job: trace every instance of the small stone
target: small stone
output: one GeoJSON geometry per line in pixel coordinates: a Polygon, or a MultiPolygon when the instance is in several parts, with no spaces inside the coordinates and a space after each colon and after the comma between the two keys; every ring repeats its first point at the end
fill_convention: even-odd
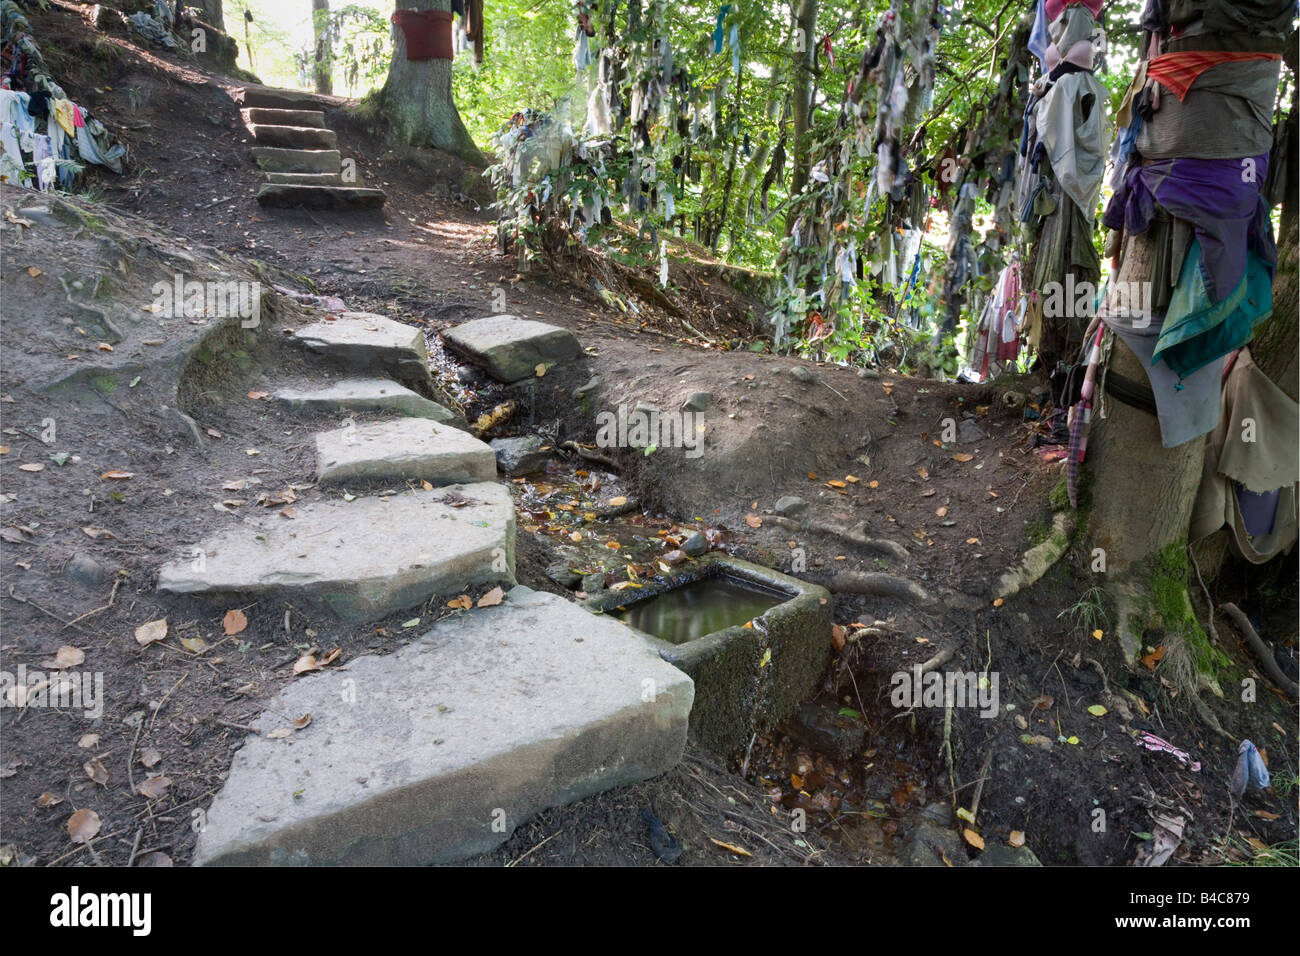
{"type": "Polygon", "coordinates": [[[880,375],[879,370],[868,368],[858,369],[857,376],[862,379],[879,379],[880,375]]]}
{"type": "Polygon", "coordinates": [[[567,563],[559,562],[547,567],[546,574],[549,579],[561,587],[570,590],[576,590],[582,582],[582,576],[570,568],[567,563]]]}
{"type": "Polygon", "coordinates": [[[708,539],[702,531],[696,531],[686,540],[681,549],[687,555],[693,557],[697,557],[706,553],[709,549],[708,539]]]}
{"type": "Polygon", "coordinates": [[[605,590],[606,586],[605,581],[605,575],[602,571],[583,576],[581,580],[581,586],[583,591],[590,595],[605,590]]]}
{"type": "Polygon", "coordinates": [[[598,375],[593,375],[584,385],[574,391],[574,398],[580,401],[585,398],[590,394],[596,391],[600,383],[600,379],[598,375]]]}
{"type": "Polygon", "coordinates": [[[90,555],[79,553],[73,556],[64,567],[63,575],[87,587],[94,587],[103,584],[109,575],[107,569],[90,555]]]}
{"type": "Polygon", "coordinates": [[[926,806],[921,812],[922,817],[935,823],[942,827],[951,827],[954,822],[954,813],[949,805],[941,803],[933,803],[926,806]]]}
{"type": "Polygon", "coordinates": [[[810,370],[803,366],[793,366],[789,371],[792,376],[803,383],[810,384],[815,381],[815,377],[810,370]]]}
{"type": "Polygon", "coordinates": [[[971,419],[963,419],[958,425],[958,443],[972,443],[987,439],[988,435],[971,419]]]}
{"type": "Polygon", "coordinates": [[[807,504],[805,500],[799,496],[789,495],[778,498],[774,506],[774,511],[779,515],[796,515],[801,513],[806,510],[807,504]]]}
{"type": "Polygon", "coordinates": [[[685,552],[679,549],[674,549],[661,556],[659,560],[664,563],[670,566],[676,566],[685,562],[688,558],[685,552]]]}
{"type": "Polygon", "coordinates": [[[522,437],[493,439],[489,444],[496,456],[498,466],[507,476],[516,477],[537,472],[543,469],[550,457],[549,451],[542,451],[544,445],[543,440],[534,434],[522,437]]]}
{"type": "Polygon", "coordinates": [[[714,395],[710,392],[705,391],[692,393],[682,405],[682,410],[687,411],[703,411],[712,405],[714,401],[714,395]]]}

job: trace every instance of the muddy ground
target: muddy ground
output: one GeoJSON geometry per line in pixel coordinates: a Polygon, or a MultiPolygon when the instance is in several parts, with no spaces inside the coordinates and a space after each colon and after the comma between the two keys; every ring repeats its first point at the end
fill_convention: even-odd
{"type": "MultiPolygon", "coordinates": [[[[843,644],[806,714],[757,738],[747,754],[693,753],[670,775],[544,813],[475,863],[652,865],[641,810],[653,810],[681,839],[683,864],[968,863],[983,855],[956,835],[953,810],[978,800],[978,831],[987,846],[1008,846],[1015,830],[1044,864],[1130,864],[1147,840],[1153,810],[1183,812],[1190,822],[1175,864],[1210,865],[1295,837],[1295,709],[1266,689],[1252,707],[1231,703],[1254,664],[1227,622],[1218,620],[1226,701],[1202,694],[1234,740],[1213,736],[1160,668],[1126,667],[1107,623],[1092,629],[1068,613],[1096,583],[1076,546],[1033,590],[993,605],[996,579],[1048,533],[1060,470],[1033,446],[1045,427],[1022,410],[1046,390],[1036,377],[982,388],[858,371],[750,351],[762,314],[751,283],[682,244],[668,308],[611,265],[588,259],[528,276],[501,253],[475,172],[446,159],[382,146],[382,133],[337,108],[326,118],[368,182],[389,192],[385,210],[343,215],[257,207],[258,178],[227,76],[90,31],[77,5],[56,3],[32,24],[63,85],[131,147],[131,170],[120,178],[92,168],[80,197],[59,204],[6,186],[0,206],[49,210],[4,231],[0,491],[5,664],[37,666],[71,645],[106,679],[103,716],[4,708],[0,841],[18,861],[123,864],[157,852],[182,865],[193,851],[192,813],[211,801],[251,719],[292,675],[299,654],[340,648],[340,660],[393,649],[419,630],[401,627],[416,611],[367,626],[345,626],[304,609],[266,602],[243,607],[247,629],[227,635],[223,611],[153,592],[158,566],[186,544],[246,513],[312,499],[311,419],[281,414],[259,395],[272,385],[318,374],[281,340],[314,312],[277,297],[257,330],[163,321],[146,311],[153,282],[206,269],[325,295],[426,328],[440,380],[471,418],[510,397],[522,407],[492,435],[542,431],[553,443],[594,441],[597,412],[640,402],[671,410],[696,391],[712,392],[702,455],[688,459],[683,449],[619,455],[612,469],[558,454],[550,473],[515,485],[521,508],[517,574],[525,585],[567,593],[546,571],[558,562],[618,578],[673,538],[700,528],[732,553],[832,587],[847,573],[887,573],[926,587],[930,603],[838,590],[834,618],[849,634],[880,621],[879,633],[843,644]],[[586,348],[585,359],[516,390],[503,389],[441,355],[438,331],[489,312],[498,287],[515,313],[571,328],[586,348]],[[906,713],[889,703],[891,674],[948,651],[948,667],[999,676],[997,716],[922,707],[906,713]],[[1282,786],[1234,806],[1225,789],[1242,736],[1265,748],[1282,786]],[[618,494],[638,501],[636,513],[582,528],[583,546],[569,547],[570,518],[618,494]],[[79,808],[94,808],[104,823],[92,852],[70,842],[64,825],[79,808]],[[1202,769],[1135,747],[1129,733],[1140,727],[1190,751],[1202,769]],[[171,778],[165,796],[149,801],[132,791],[147,771],[171,778]],[[140,624],[167,617],[169,639],[143,647],[132,636],[140,624]],[[592,278],[638,305],[635,317],[601,299],[592,278]],[[634,562],[607,541],[656,539],[634,562]],[[773,514],[781,496],[805,499],[797,517],[773,514]],[[791,829],[796,810],[807,813],[807,830],[791,829]],[[961,441],[946,431],[968,419],[961,441]],[[1086,708],[1110,700],[1100,718],[1086,708]]],[[[1294,642],[1296,604],[1294,559],[1263,582],[1231,568],[1211,588],[1213,598],[1256,605],[1271,637],[1294,642]]],[[[419,608],[421,626],[450,611],[419,608]]]]}

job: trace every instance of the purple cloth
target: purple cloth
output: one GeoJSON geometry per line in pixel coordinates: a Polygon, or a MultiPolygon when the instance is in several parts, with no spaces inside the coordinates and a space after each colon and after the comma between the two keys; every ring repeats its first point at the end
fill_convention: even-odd
{"type": "Polygon", "coordinates": [[[1255,157],[1219,160],[1180,158],[1148,161],[1147,166],[1132,162],[1101,219],[1108,229],[1123,229],[1130,234],[1140,234],[1148,230],[1158,204],[1174,216],[1191,222],[1203,256],[1201,271],[1206,290],[1214,304],[1222,301],[1237,288],[1245,273],[1247,250],[1254,251],[1272,274],[1278,258],[1266,201],[1261,192],[1267,172],[1268,154],[1255,157]]]}
{"type": "Polygon", "coordinates": [[[1252,537],[1270,534],[1273,529],[1281,489],[1264,492],[1251,492],[1237,481],[1234,485],[1242,520],[1246,533],[1252,537]]]}

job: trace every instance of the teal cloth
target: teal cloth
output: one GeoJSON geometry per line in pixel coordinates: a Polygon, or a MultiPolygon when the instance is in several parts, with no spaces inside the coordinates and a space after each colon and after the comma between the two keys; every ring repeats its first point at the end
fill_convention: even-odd
{"type": "Polygon", "coordinates": [[[1202,256],[1199,241],[1193,240],[1184,261],[1179,281],[1172,293],[1164,322],[1153,355],[1153,361],[1161,359],[1183,379],[1217,359],[1250,342],[1255,326],[1267,319],[1272,313],[1272,278],[1267,263],[1252,251],[1248,252],[1245,274],[1234,290],[1222,302],[1214,303],[1207,292],[1201,268],[1202,256]]]}

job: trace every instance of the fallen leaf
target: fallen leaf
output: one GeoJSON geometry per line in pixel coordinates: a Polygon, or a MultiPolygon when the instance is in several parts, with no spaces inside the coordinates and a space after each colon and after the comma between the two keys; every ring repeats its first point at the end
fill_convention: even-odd
{"type": "Polygon", "coordinates": [[[78,746],[83,749],[89,749],[97,746],[100,740],[100,735],[97,733],[88,733],[83,735],[78,742],[78,746]]]}
{"type": "Polygon", "coordinates": [[[1093,638],[1099,641],[1103,639],[1104,635],[1103,630],[1099,629],[1095,629],[1092,633],[1093,638]]]}
{"type": "Polygon", "coordinates": [[[146,768],[151,768],[157,765],[162,759],[162,755],[156,748],[148,748],[141,753],[139,759],[139,763],[146,768]]]}
{"type": "Polygon", "coordinates": [[[504,590],[499,586],[493,588],[477,600],[476,606],[481,608],[486,607],[493,607],[501,604],[504,598],[504,590]]]}
{"type": "Polygon", "coordinates": [[[536,377],[544,377],[547,371],[547,366],[543,363],[538,363],[534,369],[536,377]]]}
{"type": "Polygon", "coordinates": [[[1279,815],[1275,813],[1261,809],[1256,809],[1251,812],[1257,817],[1268,820],[1275,820],[1279,819],[1279,815]]]}
{"type": "Polygon", "coordinates": [[[304,654],[294,663],[293,670],[293,674],[297,675],[321,669],[321,665],[312,654],[304,654]]]}
{"type": "Polygon", "coordinates": [[[1036,710],[1048,710],[1054,705],[1054,696],[1044,694],[1034,699],[1031,703],[1036,710]]]}
{"type": "Polygon", "coordinates": [[[48,792],[40,794],[36,801],[37,806],[43,808],[47,808],[58,805],[63,802],[63,798],[57,796],[48,792]]]}
{"type": "Polygon", "coordinates": [[[1096,717],[1102,717],[1107,713],[1107,709],[1103,705],[1095,704],[1087,708],[1088,713],[1096,717]]]}
{"type": "Polygon", "coordinates": [[[53,660],[43,662],[42,666],[50,669],[59,670],[80,665],[85,661],[85,652],[75,647],[66,645],[59,648],[53,660]]]}
{"type": "Polygon", "coordinates": [[[469,609],[473,607],[473,600],[467,595],[462,595],[447,602],[446,606],[450,608],[465,609],[469,609]]]}
{"type": "Polygon", "coordinates": [[[99,816],[95,811],[88,809],[82,809],[73,813],[67,823],[66,828],[72,842],[83,844],[94,838],[100,832],[101,824],[99,816]]]}
{"type": "Polygon", "coordinates": [[[293,728],[296,730],[302,730],[311,724],[313,718],[310,712],[301,716],[293,721],[293,728]]]}
{"type": "Polygon", "coordinates": [[[292,730],[287,727],[280,727],[271,731],[266,735],[268,739],[283,739],[291,736],[292,730]]]}
{"type": "Polygon", "coordinates": [[[985,843],[981,836],[972,829],[966,828],[963,831],[963,836],[967,843],[976,848],[982,850],[985,848],[985,843]]]}
{"type": "Polygon", "coordinates": [[[132,473],[121,470],[113,470],[102,473],[101,480],[128,480],[135,476],[132,473]]]}
{"type": "Polygon", "coordinates": [[[254,390],[247,393],[247,398],[255,400],[260,400],[268,398],[270,393],[263,391],[254,390]]]}
{"type": "Polygon", "coordinates": [[[28,472],[39,472],[44,470],[44,463],[34,462],[32,463],[25,463],[20,465],[18,469],[28,472]]]}
{"type": "Polygon", "coordinates": [[[107,786],[108,782],[108,772],[99,757],[96,757],[84,764],[83,768],[88,777],[97,784],[103,786],[107,786]]]}
{"type": "Polygon", "coordinates": [[[165,639],[168,631],[167,619],[163,618],[145,623],[135,629],[135,638],[140,645],[147,645],[165,639]]]}
{"type": "Polygon", "coordinates": [[[948,512],[948,508],[946,506],[942,506],[937,509],[935,513],[938,517],[942,518],[946,516],[948,512]]]}
{"type": "Polygon", "coordinates": [[[171,867],[175,865],[172,859],[168,854],[161,851],[153,851],[142,855],[137,859],[135,865],[138,867],[171,867]]]}
{"type": "Polygon", "coordinates": [[[957,453],[952,456],[953,460],[964,463],[973,460],[974,455],[967,453],[957,453]]]}
{"type": "Polygon", "coordinates": [[[246,616],[240,609],[231,609],[224,615],[222,624],[225,635],[232,636],[242,632],[248,627],[248,621],[246,616]]]}
{"type": "Polygon", "coordinates": [[[421,483],[422,490],[429,491],[434,490],[434,486],[430,482],[426,480],[422,480],[421,483]]]}
{"type": "Polygon", "coordinates": [[[840,489],[846,488],[847,486],[845,482],[840,480],[831,480],[827,482],[827,485],[833,488],[840,489]]]}
{"type": "Polygon", "coordinates": [[[749,857],[753,857],[750,852],[742,847],[710,837],[711,842],[720,848],[727,850],[740,856],[749,857]]]}
{"type": "Polygon", "coordinates": [[[173,781],[167,776],[160,775],[147,778],[137,786],[137,792],[151,800],[163,798],[173,781]]]}
{"type": "Polygon", "coordinates": [[[627,504],[627,498],[624,496],[617,496],[610,499],[608,503],[610,507],[621,507],[627,504]]]}
{"type": "Polygon", "coordinates": [[[192,638],[183,638],[178,642],[186,649],[193,653],[200,653],[206,650],[209,646],[203,638],[198,637],[192,638]]]}
{"type": "Polygon", "coordinates": [[[1002,598],[998,598],[993,601],[993,607],[1001,607],[1004,602],[1002,598]]]}
{"type": "Polygon", "coordinates": [[[81,529],[87,536],[93,539],[98,539],[99,537],[116,538],[113,534],[105,528],[88,526],[81,529]]]}
{"type": "Polygon", "coordinates": [[[1146,655],[1141,658],[1142,663],[1150,670],[1154,670],[1165,654],[1166,650],[1166,645],[1161,645],[1152,652],[1146,655]]]}
{"type": "Polygon", "coordinates": [[[41,270],[34,266],[29,266],[26,270],[30,277],[38,277],[43,274],[41,270]]]}
{"type": "Polygon", "coordinates": [[[1025,844],[1025,835],[1023,831],[1014,830],[1010,832],[1008,841],[1011,846],[1016,847],[1023,847],[1025,844]]]}
{"type": "Polygon", "coordinates": [[[105,342],[101,342],[97,344],[97,349],[101,351],[109,352],[113,352],[115,350],[111,344],[105,342]]]}
{"type": "Polygon", "coordinates": [[[746,524],[752,528],[758,528],[762,526],[762,518],[756,515],[746,515],[745,520],[746,524]]]}

